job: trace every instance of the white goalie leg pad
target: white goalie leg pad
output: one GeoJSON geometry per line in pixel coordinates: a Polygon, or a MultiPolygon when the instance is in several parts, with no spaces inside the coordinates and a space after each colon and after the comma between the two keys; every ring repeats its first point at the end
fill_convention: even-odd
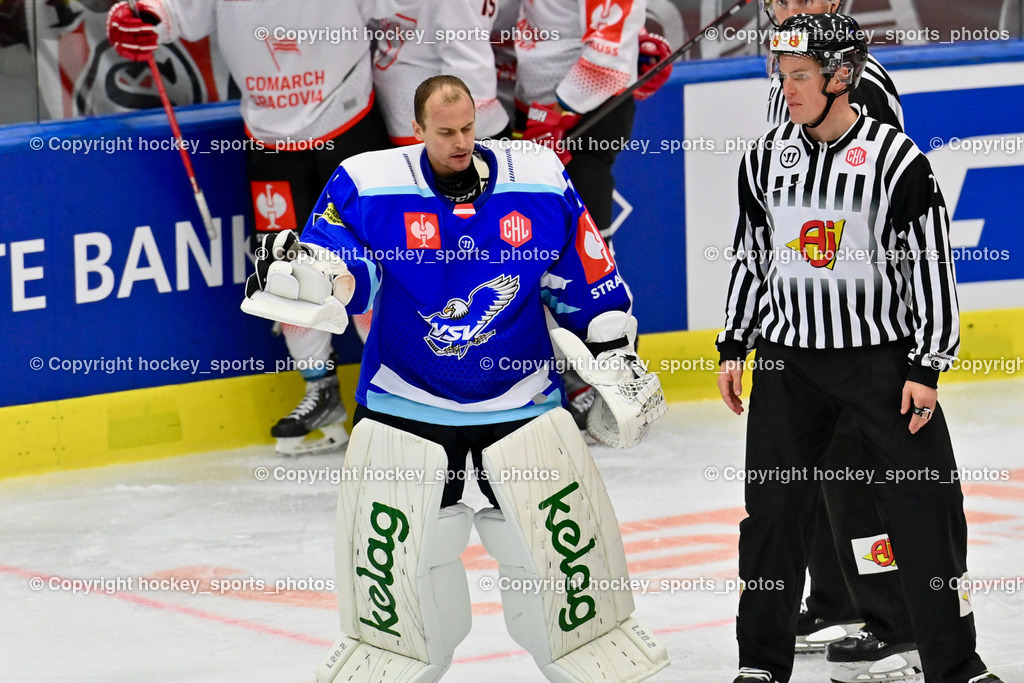
{"type": "Polygon", "coordinates": [[[620,683],[644,680],[669,664],[666,649],[631,616],[634,606],[625,555],[618,523],[602,479],[570,414],[560,407],[546,413],[483,451],[483,466],[501,509],[478,511],[475,522],[485,548],[499,562],[504,618],[511,637],[531,654],[547,679],[560,683],[620,683]],[[516,472],[547,473],[547,476],[517,477],[516,472]]]}
{"type": "Polygon", "coordinates": [[[448,457],[440,445],[365,418],[354,427],[346,455],[346,477],[341,481],[336,529],[337,587],[342,637],[316,675],[319,682],[428,683],[438,680],[450,664],[455,649],[470,631],[471,613],[468,583],[460,555],[467,545],[473,520],[473,509],[461,504],[440,508],[448,457]]]}

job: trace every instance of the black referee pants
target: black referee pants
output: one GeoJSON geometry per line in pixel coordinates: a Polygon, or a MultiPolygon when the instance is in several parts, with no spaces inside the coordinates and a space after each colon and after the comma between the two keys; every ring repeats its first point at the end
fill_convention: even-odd
{"type": "MultiPolygon", "coordinates": [[[[809,548],[810,593],[806,601],[809,614],[832,621],[865,620],[865,628],[887,643],[912,643],[915,639],[909,613],[904,599],[898,570],[875,573],[862,573],[861,568],[867,566],[867,562],[853,553],[852,539],[876,538],[887,534],[876,505],[871,484],[852,479],[841,478],[821,482],[822,499],[816,507],[814,536],[809,548]]],[[[821,470],[869,469],[872,461],[866,454],[855,425],[848,415],[842,415],[820,466],[821,470]]]]}
{"type": "Polygon", "coordinates": [[[849,416],[863,441],[874,483],[870,486],[890,538],[928,683],[963,683],[986,669],[975,650],[976,638],[973,616],[952,587],[966,571],[967,531],[960,484],[950,476],[956,466],[942,410],[938,406],[929,424],[913,436],[908,430],[910,415],[900,415],[901,395],[908,369],[907,356],[913,340],[855,349],[810,350],[785,347],[760,341],[748,412],[746,470],[789,473],[790,477],[775,476],[757,484],[750,476],[745,486],[746,518],[740,524],[739,575],[746,585],[740,597],[737,624],[740,666],[767,669],[780,681],[787,682],[792,672],[796,623],[820,482],[814,478],[841,415],[849,416]]]}

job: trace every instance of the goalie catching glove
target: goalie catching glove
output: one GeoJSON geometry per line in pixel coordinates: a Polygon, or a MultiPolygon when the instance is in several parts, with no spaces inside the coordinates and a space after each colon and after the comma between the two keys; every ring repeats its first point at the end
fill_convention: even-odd
{"type": "Polygon", "coordinates": [[[667,408],[658,376],[648,371],[639,360],[634,350],[636,319],[618,310],[599,315],[590,324],[586,343],[570,331],[560,328],[549,330],[552,340],[566,357],[568,363],[584,381],[593,386],[597,394],[586,420],[586,431],[600,443],[616,448],[628,448],[639,444],[655,420],[666,413],[667,408]]]}
{"type": "Polygon", "coordinates": [[[241,308],[244,312],[271,320],[340,334],[347,328],[348,314],[344,306],[352,299],[355,288],[355,279],[343,261],[325,249],[300,243],[297,234],[291,230],[262,235],[256,253],[256,272],[247,279],[245,296],[241,308]]]}

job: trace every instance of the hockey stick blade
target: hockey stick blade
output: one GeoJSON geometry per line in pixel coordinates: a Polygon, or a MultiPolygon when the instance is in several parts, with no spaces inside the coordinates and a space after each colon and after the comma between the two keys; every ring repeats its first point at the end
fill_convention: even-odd
{"type": "Polygon", "coordinates": [[[675,61],[705,37],[707,31],[720,25],[730,18],[753,0],[739,0],[732,7],[714,20],[693,37],[662,60],[657,63],[646,73],[625,90],[613,98],[592,116],[566,136],[566,141],[572,141],[577,139],[627,99],[632,97],[633,93],[649,81],[663,69],[675,61]]]}

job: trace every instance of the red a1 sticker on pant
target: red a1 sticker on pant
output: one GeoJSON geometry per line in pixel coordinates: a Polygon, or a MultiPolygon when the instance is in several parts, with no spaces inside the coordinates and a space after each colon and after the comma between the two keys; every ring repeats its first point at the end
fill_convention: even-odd
{"type": "Polygon", "coordinates": [[[575,246],[583,266],[586,280],[588,284],[592,284],[614,271],[615,265],[607,246],[589,213],[585,211],[579,219],[575,246]]]}
{"type": "Polygon", "coordinates": [[[898,568],[895,561],[890,540],[886,534],[873,537],[850,539],[859,574],[864,575],[894,571],[898,568]]]}
{"type": "Polygon", "coordinates": [[[290,185],[289,181],[252,181],[251,185],[256,231],[265,232],[297,229],[294,207],[290,185]]]}

